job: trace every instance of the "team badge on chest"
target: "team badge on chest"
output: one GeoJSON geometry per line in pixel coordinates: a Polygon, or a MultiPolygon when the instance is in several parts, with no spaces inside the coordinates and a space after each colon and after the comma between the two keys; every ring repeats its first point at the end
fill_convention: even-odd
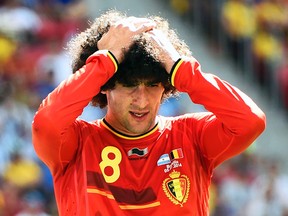
{"type": "Polygon", "coordinates": [[[183,204],[186,203],[189,195],[190,187],[190,183],[189,178],[185,175],[181,175],[180,172],[173,170],[169,175],[170,177],[165,179],[162,184],[163,189],[166,195],[170,200],[170,201],[176,205],[181,205],[179,206],[183,207],[183,204]]]}

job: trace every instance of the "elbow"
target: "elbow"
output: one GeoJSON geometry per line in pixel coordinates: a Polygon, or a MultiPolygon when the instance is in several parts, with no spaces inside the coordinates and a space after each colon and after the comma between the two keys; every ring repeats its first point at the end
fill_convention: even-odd
{"type": "Polygon", "coordinates": [[[46,127],[49,125],[49,121],[48,120],[43,113],[38,111],[35,115],[32,122],[32,142],[34,146],[36,153],[38,153],[38,148],[40,148],[42,142],[41,141],[41,140],[45,140],[47,138],[46,136],[47,132],[44,132],[50,130],[46,127]]]}
{"type": "Polygon", "coordinates": [[[40,132],[41,132],[42,129],[43,131],[48,124],[46,123],[49,122],[48,116],[44,113],[41,111],[37,111],[35,115],[32,122],[32,134],[36,134],[40,132]]]}
{"type": "Polygon", "coordinates": [[[40,150],[43,146],[43,142],[45,142],[52,139],[57,133],[56,129],[55,128],[55,122],[51,121],[51,119],[49,113],[43,112],[43,110],[39,110],[41,111],[36,112],[32,122],[32,142],[34,146],[36,152],[37,154],[40,147],[40,150]]]}
{"type": "Polygon", "coordinates": [[[32,137],[34,137],[39,131],[40,127],[41,128],[40,124],[41,126],[41,118],[39,118],[39,115],[37,111],[36,114],[34,116],[32,123],[32,137]]]}
{"type": "Polygon", "coordinates": [[[264,131],[266,127],[266,116],[264,112],[260,110],[256,113],[253,113],[248,124],[249,124],[248,128],[251,133],[253,133],[254,137],[256,135],[257,137],[264,132],[264,131]]]}
{"type": "Polygon", "coordinates": [[[262,132],[261,133],[265,130],[266,126],[266,116],[264,112],[262,112],[261,119],[261,123],[259,124],[262,124],[262,132]]]}

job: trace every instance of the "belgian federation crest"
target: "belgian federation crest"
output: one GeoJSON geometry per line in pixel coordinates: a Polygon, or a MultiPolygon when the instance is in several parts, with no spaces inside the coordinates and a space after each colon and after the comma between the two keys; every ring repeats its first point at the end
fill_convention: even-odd
{"type": "Polygon", "coordinates": [[[165,179],[162,184],[162,187],[166,195],[170,200],[170,201],[176,205],[181,205],[179,206],[183,207],[183,204],[186,203],[189,195],[190,187],[190,183],[189,178],[185,175],[181,175],[180,172],[173,170],[169,175],[170,177],[165,179]]]}

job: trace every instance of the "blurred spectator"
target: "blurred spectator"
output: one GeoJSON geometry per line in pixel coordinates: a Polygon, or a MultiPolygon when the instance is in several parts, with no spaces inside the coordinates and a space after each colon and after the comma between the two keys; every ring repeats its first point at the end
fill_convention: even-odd
{"type": "Polygon", "coordinates": [[[257,21],[257,32],[253,40],[252,48],[253,52],[254,72],[258,81],[262,87],[265,87],[269,96],[274,95],[279,95],[277,83],[277,76],[276,72],[277,66],[281,63],[282,59],[283,52],[282,46],[283,28],[288,21],[288,17],[282,0],[262,0],[256,4],[255,8],[257,21]]]}
{"type": "Polygon", "coordinates": [[[0,174],[2,174],[10,160],[10,156],[16,149],[24,155],[31,157],[35,154],[33,148],[31,144],[31,123],[33,118],[33,114],[26,104],[21,103],[15,100],[15,91],[14,87],[10,83],[6,81],[0,80],[0,149],[1,147],[0,156],[0,174]]]}
{"type": "MultiPolygon", "coordinates": [[[[46,43],[41,44],[37,44],[26,42],[19,42],[16,49],[14,53],[11,57],[6,63],[3,67],[3,73],[9,80],[14,86],[14,83],[18,87],[22,86],[24,91],[22,93],[30,91],[29,86],[36,81],[35,73],[35,62],[46,52],[47,48],[46,43]],[[22,57],[25,56],[25,58],[22,57]]],[[[22,101],[23,103],[27,103],[27,100],[22,101]]],[[[17,94],[19,93],[17,88],[16,93],[17,94]]]]}
{"type": "Polygon", "coordinates": [[[4,201],[4,197],[3,188],[2,190],[3,186],[3,181],[1,175],[0,177],[0,215],[3,215],[4,203],[5,205],[4,201]]]}
{"type": "MultiPolygon", "coordinates": [[[[283,39],[283,58],[282,62],[277,69],[276,73],[277,75],[277,82],[279,86],[280,91],[280,104],[284,107],[287,112],[287,118],[288,116],[288,60],[287,62],[288,56],[288,25],[284,28],[283,39]]],[[[288,9],[288,0],[287,2],[287,6],[286,8],[288,9]]],[[[287,21],[288,23],[288,18],[287,21]]],[[[288,14],[288,10],[287,11],[288,14]]]]}
{"type": "Polygon", "coordinates": [[[69,40],[71,36],[75,33],[76,29],[81,29],[87,26],[87,22],[86,21],[87,17],[87,13],[86,8],[82,1],[66,1],[64,5],[62,1],[41,1],[41,4],[38,4],[36,11],[40,14],[41,20],[43,24],[37,33],[37,37],[39,40],[50,41],[57,41],[62,43],[62,46],[60,43],[60,48],[63,47],[63,42],[69,40]]]}
{"type": "Polygon", "coordinates": [[[71,74],[71,63],[67,53],[63,50],[62,43],[58,41],[49,41],[49,43],[47,43],[47,48],[45,52],[40,58],[35,61],[35,70],[36,76],[37,78],[36,83],[38,82],[42,83],[44,80],[44,83],[48,81],[51,88],[53,88],[59,84],[71,74]]]}
{"type": "Polygon", "coordinates": [[[254,37],[252,42],[253,58],[253,68],[256,79],[260,85],[266,89],[266,93],[269,93],[269,96],[271,96],[271,93],[275,84],[276,76],[275,71],[281,60],[282,54],[281,41],[276,37],[269,31],[267,27],[264,23],[260,25],[260,22],[258,26],[257,32],[254,37]]]}
{"type": "Polygon", "coordinates": [[[217,197],[217,203],[214,212],[213,216],[243,216],[243,212],[248,200],[250,199],[250,186],[257,176],[258,169],[255,162],[254,155],[250,153],[245,152],[244,154],[240,155],[236,158],[231,161],[227,162],[224,166],[216,170],[215,175],[213,180],[216,185],[218,190],[217,197]]]}
{"type": "Polygon", "coordinates": [[[276,33],[274,34],[281,33],[282,31],[284,26],[287,25],[288,20],[287,19],[287,15],[288,15],[286,10],[287,8],[284,4],[284,0],[262,0],[256,4],[256,10],[257,20],[258,24],[267,26],[267,27],[271,33],[276,33]]]}
{"type": "Polygon", "coordinates": [[[209,188],[209,214],[212,216],[216,214],[215,212],[218,205],[218,189],[214,182],[211,182],[211,184],[209,188]]]}
{"type": "Polygon", "coordinates": [[[38,75],[38,80],[36,83],[36,85],[34,91],[37,91],[35,92],[39,97],[39,102],[41,102],[50,92],[54,90],[55,86],[54,76],[54,71],[50,70],[50,71],[45,72],[39,76],[38,75]]]}
{"type": "MultiPolygon", "coordinates": [[[[184,7],[193,18],[191,25],[198,27],[206,38],[212,51],[224,51],[224,53],[236,67],[237,71],[242,72],[244,77],[251,79],[259,85],[269,100],[273,99],[272,103],[277,105],[282,104],[288,114],[287,103],[287,86],[286,81],[287,79],[286,68],[288,44],[288,0],[222,0],[218,1],[198,0],[189,0],[189,7],[184,7]]],[[[181,16],[182,0],[171,0],[171,8],[181,16]]]]}
{"type": "Polygon", "coordinates": [[[40,192],[36,190],[31,190],[33,191],[28,191],[23,194],[20,202],[21,210],[14,216],[48,216],[50,215],[46,213],[45,208],[45,200],[43,196],[40,192]]]}
{"type": "MultiPolygon", "coordinates": [[[[4,64],[11,58],[15,51],[17,46],[16,42],[12,40],[12,39],[8,37],[3,33],[2,33],[0,29],[0,70],[2,70],[4,64]]],[[[1,71],[0,73],[1,75],[1,71]]]]}
{"type": "Polygon", "coordinates": [[[190,0],[190,7],[189,7],[191,11],[188,13],[192,19],[192,20],[198,28],[209,44],[209,46],[213,49],[215,48],[217,52],[219,48],[218,45],[218,39],[219,19],[220,9],[218,9],[219,5],[219,1],[201,0],[190,0]]]}
{"type": "Polygon", "coordinates": [[[39,15],[34,11],[26,7],[22,4],[21,0],[6,0],[4,6],[3,4],[0,8],[0,31],[18,40],[22,40],[28,35],[37,31],[40,27],[42,23],[41,22],[39,15]]]}
{"type": "Polygon", "coordinates": [[[0,185],[0,215],[7,216],[15,216],[18,212],[18,216],[30,215],[48,215],[56,209],[54,197],[53,182],[50,172],[45,164],[41,163],[36,159],[34,150],[31,141],[31,124],[34,113],[40,102],[48,94],[63,80],[71,73],[70,61],[64,48],[67,42],[77,30],[85,28],[88,24],[85,4],[80,0],[1,0],[0,5],[0,150],[0,177],[3,181],[0,185]],[[35,191],[40,193],[42,198],[36,195],[35,191]]]}
{"type": "Polygon", "coordinates": [[[288,62],[286,61],[284,61],[282,65],[279,67],[278,74],[278,82],[280,86],[280,91],[281,93],[280,98],[281,96],[281,101],[285,109],[288,111],[288,62]]]}
{"type": "Polygon", "coordinates": [[[16,152],[12,153],[11,157],[11,161],[7,166],[3,173],[3,177],[4,181],[9,182],[14,185],[21,189],[32,188],[36,186],[40,183],[42,175],[40,166],[35,161],[28,159],[23,158],[23,156],[16,151],[16,152]]]}
{"type": "Polygon", "coordinates": [[[279,216],[283,216],[285,211],[287,211],[288,207],[288,199],[287,201],[288,193],[288,176],[280,172],[277,162],[272,162],[268,161],[268,167],[263,174],[258,176],[258,177],[251,186],[252,192],[250,198],[247,203],[246,211],[245,215],[250,216],[264,216],[268,215],[279,216]]]}
{"type": "Polygon", "coordinates": [[[170,4],[171,6],[174,10],[176,12],[181,16],[185,16],[189,11],[190,7],[190,1],[188,0],[170,0],[170,4]]]}
{"type": "Polygon", "coordinates": [[[40,182],[39,187],[33,189],[37,189],[38,192],[41,192],[42,197],[43,196],[45,203],[45,210],[51,214],[53,214],[55,210],[55,212],[57,212],[57,208],[55,200],[54,192],[54,188],[53,179],[50,171],[46,165],[41,161],[39,161],[39,165],[41,169],[42,177],[40,182]]]}
{"type": "Polygon", "coordinates": [[[0,209],[1,216],[15,216],[20,210],[20,204],[19,206],[20,200],[20,189],[15,185],[9,182],[3,181],[0,189],[2,193],[3,205],[2,209],[0,209]]]}
{"type": "Polygon", "coordinates": [[[226,42],[225,49],[228,53],[228,57],[231,57],[235,65],[242,71],[249,71],[251,67],[251,40],[253,36],[255,31],[256,25],[255,13],[253,5],[245,0],[226,0],[222,6],[221,18],[222,22],[222,27],[224,30],[226,42]]]}

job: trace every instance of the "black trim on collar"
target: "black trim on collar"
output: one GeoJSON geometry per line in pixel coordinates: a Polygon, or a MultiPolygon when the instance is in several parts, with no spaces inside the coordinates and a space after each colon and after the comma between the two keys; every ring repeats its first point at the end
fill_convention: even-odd
{"type": "Polygon", "coordinates": [[[110,129],[117,134],[118,134],[125,137],[130,138],[136,138],[144,136],[147,134],[148,134],[152,131],[158,126],[158,121],[153,128],[146,132],[142,134],[133,136],[132,135],[128,135],[118,131],[111,126],[105,119],[104,117],[103,120],[103,121],[109,128],[110,129]]]}

